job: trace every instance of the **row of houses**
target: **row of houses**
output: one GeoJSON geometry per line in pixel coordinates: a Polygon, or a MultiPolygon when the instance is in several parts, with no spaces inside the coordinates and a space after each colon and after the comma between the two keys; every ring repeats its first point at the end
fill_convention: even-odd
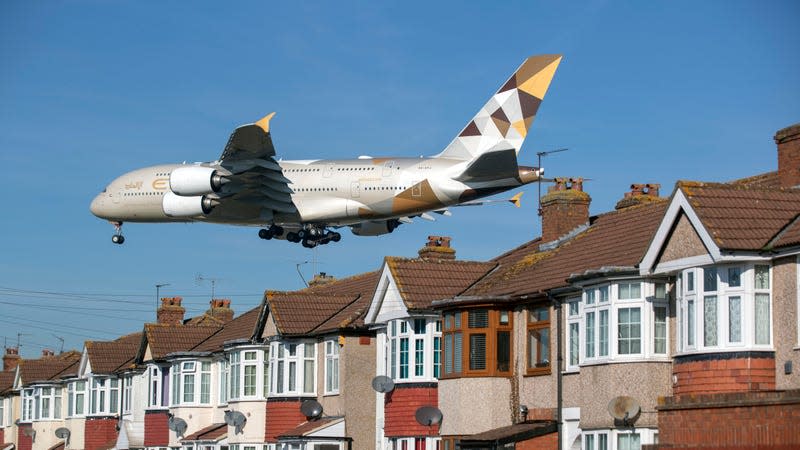
{"type": "Polygon", "coordinates": [[[724,183],[680,181],[666,199],[655,184],[634,184],[611,212],[589,216],[590,197],[580,179],[557,179],[542,200],[542,236],[487,261],[459,261],[448,237],[431,236],[416,258],[386,257],[376,271],[338,279],[320,274],[307,289],[289,292],[267,291],[260,306],[235,317],[229,300],[214,299],[204,315],[187,319],[180,298],[163,298],[154,324],[145,324],[142,331],[107,342],[87,341],[81,352],[48,353],[37,359],[20,359],[16,348],[6,348],[0,382],[0,449],[30,449],[339,450],[558,449],[621,450],[645,448],[795,448],[800,445],[800,314],[800,123],[777,132],[778,171],[724,183]]]}

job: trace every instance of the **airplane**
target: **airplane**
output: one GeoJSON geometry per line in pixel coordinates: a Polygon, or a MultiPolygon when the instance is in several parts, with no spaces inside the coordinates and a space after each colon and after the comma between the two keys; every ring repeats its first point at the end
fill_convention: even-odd
{"type": "MultiPolygon", "coordinates": [[[[357,236],[376,236],[386,234],[417,217],[432,220],[431,212],[450,216],[449,207],[481,204],[492,201],[480,199],[544,179],[542,167],[518,166],[518,154],[562,57],[558,55],[540,55],[527,58],[444,150],[432,157],[380,157],[360,156],[356,159],[277,160],[269,128],[274,112],[253,123],[241,126],[233,131],[219,159],[215,161],[189,164],[164,164],[131,171],[115,179],[91,202],[90,210],[95,216],[109,221],[116,228],[111,242],[123,244],[122,226],[124,222],[203,222],[261,227],[258,234],[261,239],[285,239],[310,248],[342,239],[336,229],[347,227],[357,236]]],[[[519,194],[509,201],[519,206],[519,194]]]]}

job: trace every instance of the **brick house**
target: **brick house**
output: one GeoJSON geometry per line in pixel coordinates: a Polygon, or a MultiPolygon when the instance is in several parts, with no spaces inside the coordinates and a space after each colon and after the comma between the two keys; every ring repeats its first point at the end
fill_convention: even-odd
{"type": "Polygon", "coordinates": [[[4,350],[2,370],[0,373],[0,448],[5,449],[9,444],[14,444],[17,433],[15,421],[18,417],[17,411],[19,410],[19,395],[13,390],[16,371],[20,358],[18,348],[14,347],[9,347],[4,350]]]}

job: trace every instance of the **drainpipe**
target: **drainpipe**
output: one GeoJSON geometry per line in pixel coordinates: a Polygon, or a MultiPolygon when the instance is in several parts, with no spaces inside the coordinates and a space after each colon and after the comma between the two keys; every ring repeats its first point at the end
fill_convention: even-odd
{"type": "Polygon", "coordinates": [[[563,389],[563,382],[562,367],[563,363],[562,340],[562,303],[554,297],[552,293],[548,292],[548,297],[551,301],[556,311],[557,330],[556,334],[557,352],[557,433],[557,437],[558,441],[557,446],[558,450],[562,450],[562,423],[563,389]]]}

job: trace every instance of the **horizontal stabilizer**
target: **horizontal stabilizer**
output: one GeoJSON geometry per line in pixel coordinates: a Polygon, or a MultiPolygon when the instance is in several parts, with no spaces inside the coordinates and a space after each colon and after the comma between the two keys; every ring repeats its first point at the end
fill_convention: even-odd
{"type": "Polygon", "coordinates": [[[482,154],[470,163],[466,170],[455,179],[462,182],[476,182],[496,180],[510,178],[516,178],[519,172],[515,150],[510,149],[508,150],[495,151],[482,154]]]}

